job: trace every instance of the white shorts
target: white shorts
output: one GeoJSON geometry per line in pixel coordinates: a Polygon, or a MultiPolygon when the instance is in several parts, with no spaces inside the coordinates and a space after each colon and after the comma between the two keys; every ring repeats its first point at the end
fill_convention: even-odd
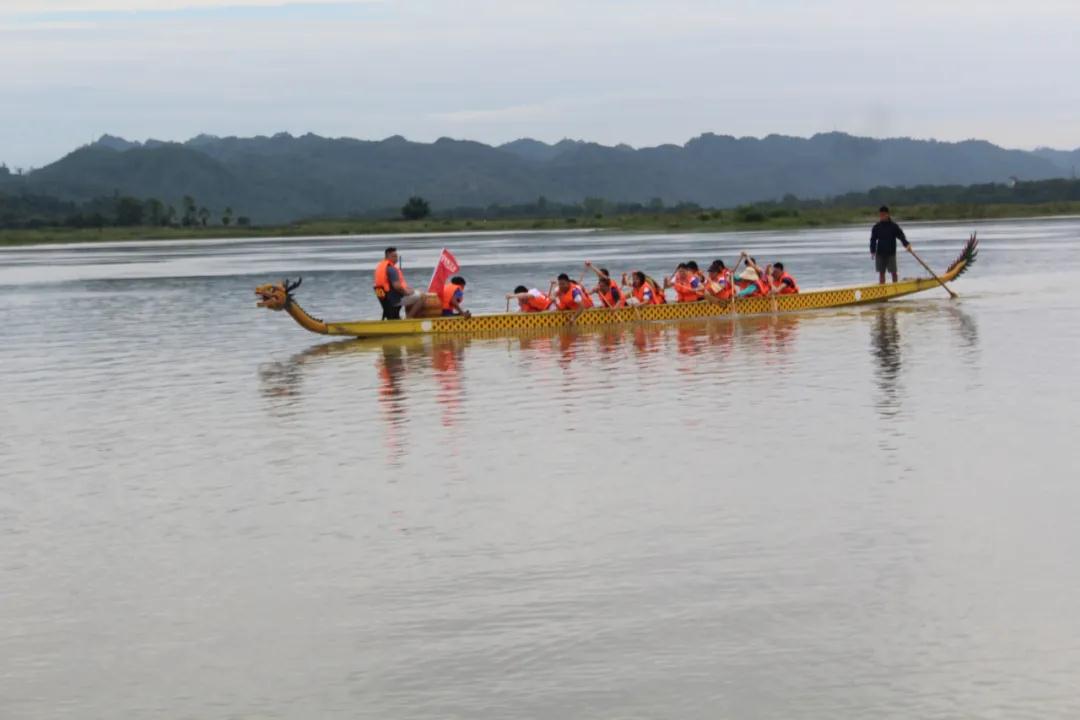
{"type": "Polygon", "coordinates": [[[409,307],[423,300],[424,294],[417,290],[412,290],[409,294],[402,296],[401,303],[401,307],[409,307]]]}

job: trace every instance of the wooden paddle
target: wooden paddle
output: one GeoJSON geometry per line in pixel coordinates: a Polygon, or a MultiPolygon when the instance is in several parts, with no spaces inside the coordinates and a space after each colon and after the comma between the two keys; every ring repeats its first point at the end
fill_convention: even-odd
{"type": "Polygon", "coordinates": [[[735,281],[738,269],[745,259],[748,263],[749,257],[746,251],[742,251],[739,258],[731,271],[730,292],[730,307],[729,314],[737,314],[735,309],[738,290],[735,281]]]}
{"type": "Polygon", "coordinates": [[[912,248],[909,244],[906,249],[941,286],[944,289],[948,292],[952,299],[957,299],[959,296],[945,284],[945,283],[919,256],[912,248]]]}

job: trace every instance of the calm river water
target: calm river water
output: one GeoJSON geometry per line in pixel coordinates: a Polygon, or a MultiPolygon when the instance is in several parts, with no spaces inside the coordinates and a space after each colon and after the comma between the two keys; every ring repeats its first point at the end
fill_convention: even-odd
{"type": "Polygon", "coordinates": [[[910,226],[907,231],[925,259],[943,270],[973,228],[983,241],[978,265],[955,285],[960,302],[937,290],[886,306],[779,317],[620,328],[608,332],[469,340],[333,342],[305,333],[285,315],[254,308],[255,284],[302,273],[301,304],[328,320],[376,315],[369,274],[386,243],[401,247],[408,279],[422,285],[443,244],[461,260],[473,309],[499,309],[514,284],[538,285],[589,258],[618,272],[639,266],[659,275],[680,259],[732,258],[745,246],[760,259],[782,259],[805,288],[871,280],[866,228],[775,234],[676,235],[558,234],[189,242],[0,250],[0,714],[1,718],[822,718],[1059,718],[1080,716],[1080,380],[1080,219],[910,226]]]}

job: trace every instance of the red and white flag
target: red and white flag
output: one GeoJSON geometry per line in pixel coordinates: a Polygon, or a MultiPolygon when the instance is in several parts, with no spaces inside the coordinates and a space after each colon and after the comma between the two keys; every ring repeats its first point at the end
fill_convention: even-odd
{"type": "Polygon", "coordinates": [[[460,268],[456,259],[449,251],[444,248],[436,265],[428,289],[428,293],[436,293],[441,295],[443,288],[450,278],[456,274],[460,268]]]}

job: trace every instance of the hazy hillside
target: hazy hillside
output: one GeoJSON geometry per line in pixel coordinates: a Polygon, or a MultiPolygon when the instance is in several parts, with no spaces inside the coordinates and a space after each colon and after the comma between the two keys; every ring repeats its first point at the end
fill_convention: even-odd
{"type": "Polygon", "coordinates": [[[1064,174],[1070,177],[1075,177],[1080,168],[1080,148],[1070,151],[1065,151],[1048,148],[1038,148],[1032,154],[1048,160],[1055,164],[1064,174]]]}
{"type": "Polygon", "coordinates": [[[215,211],[229,206],[263,224],[314,216],[347,215],[398,207],[409,195],[422,194],[436,208],[529,202],[541,195],[555,201],[576,202],[587,196],[642,203],[658,197],[668,203],[687,201],[718,207],[778,198],[789,193],[804,198],[827,197],[883,185],[962,185],[1018,178],[1029,180],[1068,176],[1080,152],[1007,150],[982,141],[951,143],[906,139],[880,140],[826,132],[807,139],[774,135],[759,139],[705,134],[686,143],[638,149],[568,140],[552,145],[525,138],[499,147],[444,138],[432,143],[416,143],[397,136],[378,141],[283,135],[243,138],[200,135],[182,144],[153,141],[138,144],[110,135],[22,178],[7,179],[28,191],[79,201],[116,193],[141,197],[154,196],[176,204],[186,194],[215,211]]]}

